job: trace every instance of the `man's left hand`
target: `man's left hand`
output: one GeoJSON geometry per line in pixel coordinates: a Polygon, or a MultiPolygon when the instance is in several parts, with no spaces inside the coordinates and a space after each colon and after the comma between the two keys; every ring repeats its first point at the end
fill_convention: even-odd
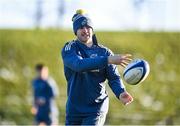
{"type": "Polygon", "coordinates": [[[126,90],[125,92],[121,93],[119,97],[120,101],[125,105],[126,105],[130,104],[133,100],[133,98],[126,90]]]}

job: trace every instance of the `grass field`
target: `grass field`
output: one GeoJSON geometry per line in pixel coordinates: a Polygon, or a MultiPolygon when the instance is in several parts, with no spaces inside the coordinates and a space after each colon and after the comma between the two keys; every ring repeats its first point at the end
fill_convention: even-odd
{"type": "MultiPolygon", "coordinates": [[[[151,70],[147,79],[141,84],[134,86],[129,85],[125,83],[127,89],[134,97],[134,102],[128,106],[123,106],[118,100],[107,85],[108,92],[110,97],[110,105],[109,112],[107,117],[106,124],[119,124],[117,125],[133,124],[137,125],[144,124],[180,124],[180,78],[179,80],[180,72],[180,33],[166,33],[164,32],[160,33],[148,32],[144,33],[140,32],[97,32],[98,39],[100,43],[110,48],[115,53],[132,53],[135,58],[143,58],[149,62],[151,70]]],[[[34,65],[37,63],[42,62],[49,66],[50,72],[57,82],[59,86],[60,96],[57,100],[59,106],[60,116],[60,124],[64,124],[65,114],[66,90],[66,84],[63,72],[63,67],[60,52],[65,42],[74,39],[75,37],[71,31],[45,30],[0,30],[0,124],[32,124],[33,120],[33,117],[30,112],[30,108],[32,103],[31,81],[34,76],[34,65]]],[[[121,74],[122,74],[122,68],[118,67],[121,74]]]]}

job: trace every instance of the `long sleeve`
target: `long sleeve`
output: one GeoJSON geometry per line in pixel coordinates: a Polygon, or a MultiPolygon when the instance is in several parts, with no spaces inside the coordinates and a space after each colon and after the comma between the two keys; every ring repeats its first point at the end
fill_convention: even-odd
{"type": "Polygon", "coordinates": [[[125,87],[122,81],[122,79],[121,79],[116,65],[108,65],[107,71],[107,75],[108,83],[113,92],[116,96],[118,99],[119,97],[119,95],[123,92],[125,91],[125,87]]]}
{"type": "MultiPolygon", "coordinates": [[[[119,74],[117,66],[113,64],[109,64],[107,68],[106,69],[106,74],[108,81],[108,83],[113,92],[116,96],[118,99],[119,97],[119,95],[123,92],[125,91],[125,87],[121,78],[120,79],[120,74],[119,74]]],[[[109,50],[109,55],[114,55],[112,52],[112,51],[109,50]]]]}
{"type": "Polygon", "coordinates": [[[62,55],[63,61],[65,66],[73,70],[73,71],[80,72],[91,70],[104,68],[106,67],[108,63],[107,64],[108,60],[107,62],[107,56],[98,57],[92,58],[83,58],[82,56],[78,55],[76,48],[75,42],[71,42],[71,43],[66,44],[64,48],[62,50],[62,55]]]}

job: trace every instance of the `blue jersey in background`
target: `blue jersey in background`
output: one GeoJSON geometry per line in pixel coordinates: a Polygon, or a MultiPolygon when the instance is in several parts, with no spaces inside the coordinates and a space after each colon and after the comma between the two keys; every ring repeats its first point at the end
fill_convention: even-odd
{"type": "Polygon", "coordinates": [[[33,80],[32,84],[34,95],[34,105],[37,109],[36,120],[38,122],[46,122],[46,124],[51,124],[50,113],[51,112],[50,105],[51,100],[54,96],[52,90],[52,89],[48,83],[47,81],[41,79],[41,78],[37,78],[33,80]]]}

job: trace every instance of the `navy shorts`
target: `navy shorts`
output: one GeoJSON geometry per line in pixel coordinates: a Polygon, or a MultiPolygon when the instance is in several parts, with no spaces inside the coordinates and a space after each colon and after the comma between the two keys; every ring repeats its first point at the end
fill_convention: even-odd
{"type": "Polygon", "coordinates": [[[66,117],[66,125],[92,125],[103,126],[105,122],[106,117],[106,113],[103,113],[99,114],[94,114],[87,116],[79,116],[71,117],[73,116],[69,117],[66,117]]]}
{"type": "Polygon", "coordinates": [[[37,125],[43,122],[44,123],[47,125],[50,125],[52,122],[49,116],[49,114],[43,114],[45,115],[40,114],[42,115],[38,114],[35,116],[35,120],[37,125]]]}

